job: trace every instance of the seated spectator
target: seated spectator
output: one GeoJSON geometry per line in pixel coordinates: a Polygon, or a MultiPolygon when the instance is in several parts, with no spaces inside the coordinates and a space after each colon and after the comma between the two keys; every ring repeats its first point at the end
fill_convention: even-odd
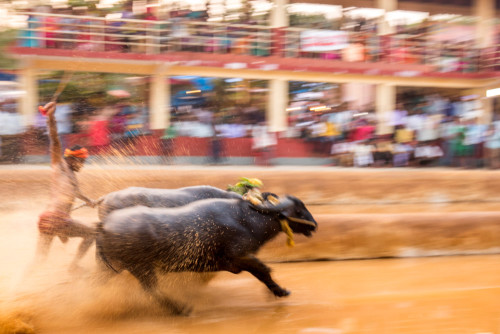
{"type": "Polygon", "coordinates": [[[371,139],[375,130],[375,126],[368,121],[364,119],[361,119],[356,122],[355,121],[354,129],[351,131],[350,136],[351,141],[363,141],[371,139]]]}
{"type": "Polygon", "coordinates": [[[346,140],[342,139],[341,140],[333,144],[331,148],[331,155],[334,160],[334,164],[345,167],[349,167],[353,166],[353,150],[354,144],[346,140]]]}
{"type": "Polygon", "coordinates": [[[353,152],[354,166],[359,167],[364,167],[371,166],[374,162],[373,156],[374,146],[368,141],[363,142],[359,142],[355,144],[354,143],[353,152]]]}
{"type": "Polygon", "coordinates": [[[409,144],[406,144],[398,143],[394,145],[393,164],[394,167],[404,167],[409,166],[409,163],[411,155],[413,151],[413,147],[409,144]]]}
{"type": "Polygon", "coordinates": [[[420,142],[417,146],[414,151],[414,155],[417,165],[421,166],[428,165],[426,166],[436,163],[443,156],[443,152],[441,148],[436,141],[428,141],[424,142],[420,142]]]}
{"type": "Polygon", "coordinates": [[[342,59],[343,61],[352,62],[361,62],[365,60],[365,49],[363,44],[359,43],[350,43],[347,47],[342,50],[342,59]]]}
{"type": "Polygon", "coordinates": [[[387,166],[392,166],[393,157],[394,149],[392,141],[390,138],[385,138],[381,136],[376,139],[375,144],[375,148],[373,153],[374,161],[374,166],[378,167],[387,166]]]}
{"type": "Polygon", "coordinates": [[[41,35],[41,27],[43,27],[43,21],[40,17],[30,14],[27,20],[27,28],[30,30],[21,30],[19,45],[25,47],[37,48],[42,46],[42,43],[40,39],[41,35]]]}
{"type": "Polygon", "coordinates": [[[395,141],[393,159],[393,167],[399,167],[408,166],[409,164],[411,155],[413,151],[413,147],[412,145],[414,138],[414,131],[407,128],[403,125],[396,126],[395,137],[395,141]]]}

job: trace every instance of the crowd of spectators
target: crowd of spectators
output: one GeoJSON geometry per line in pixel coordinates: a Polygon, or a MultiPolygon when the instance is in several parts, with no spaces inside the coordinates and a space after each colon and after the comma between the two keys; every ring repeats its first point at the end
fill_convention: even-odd
{"type": "MultiPolygon", "coordinates": [[[[164,15],[159,15],[155,7],[144,7],[141,11],[133,10],[132,2],[127,2],[115,15],[95,9],[91,12],[85,7],[54,9],[46,7],[38,12],[45,12],[42,16],[35,12],[27,18],[27,28],[21,31],[19,45],[29,47],[39,47],[87,50],[91,51],[154,52],[184,51],[218,53],[248,54],[258,56],[283,55],[287,57],[308,57],[356,62],[383,62],[434,65],[437,71],[446,72],[454,71],[465,72],[473,72],[491,65],[489,60],[494,58],[489,50],[488,55],[475,47],[473,33],[465,28],[461,38],[439,38],[440,31],[457,26],[456,24],[439,21],[425,20],[417,24],[397,26],[394,33],[382,35],[378,33],[377,20],[365,20],[349,21],[334,28],[347,33],[347,45],[337,50],[314,52],[307,52],[302,49],[300,30],[281,31],[254,25],[259,22],[242,13],[236,21],[223,24],[209,23],[207,11],[173,10],[164,15]],[[65,15],[51,17],[50,13],[65,15]]],[[[314,24],[300,27],[304,29],[324,29],[325,25],[314,24]]]]}
{"type": "MultiPolygon", "coordinates": [[[[347,47],[339,50],[319,52],[301,52],[300,39],[279,32],[282,44],[276,43],[276,31],[240,25],[211,25],[207,11],[175,10],[159,15],[155,7],[144,6],[139,12],[128,1],[116,12],[80,7],[54,9],[48,6],[35,10],[27,19],[28,28],[20,32],[19,46],[129,52],[144,52],[159,42],[159,52],[180,51],[234,53],[267,56],[279,44],[286,48],[285,56],[308,57],[359,62],[363,61],[434,64],[438,71],[470,72],[480,70],[480,51],[474,48],[473,38],[442,42],[434,39],[436,30],[447,27],[448,23],[429,20],[409,26],[399,25],[394,33],[382,36],[378,34],[377,20],[348,20],[333,27],[325,23],[301,26],[305,29],[328,29],[348,32],[347,47]],[[101,19],[94,22],[93,17],[101,19]]],[[[346,166],[383,166],[434,165],[479,167],[485,165],[493,166],[492,160],[498,159],[495,143],[496,121],[490,126],[480,125],[467,106],[474,105],[467,98],[447,97],[433,95],[416,102],[403,100],[393,112],[390,120],[375,117],[372,106],[357,108],[347,104],[330,106],[325,110],[291,115],[286,137],[299,137],[311,143],[315,154],[331,155],[336,164],[346,166]],[[383,128],[391,129],[380,134],[381,123],[383,128]]],[[[89,143],[98,154],[106,148],[125,143],[133,144],[137,137],[148,133],[146,107],[124,103],[100,110],[85,110],[79,105],[61,105],[56,113],[62,138],[71,133],[88,133],[89,143]]],[[[220,138],[256,137],[265,124],[264,111],[250,105],[246,107],[235,107],[220,111],[205,105],[185,113],[173,113],[172,126],[167,129],[163,137],[164,151],[172,151],[173,138],[187,136],[206,138],[212,141],[212,154],[216,161],[221,153],[220,138]]],[[[251,16],[241,14],[232,22],[247,25],[258,23],[251,16]]],[[[44,128],[43,120],[39,120],[32,131],[42,140],[44,128]]],[[[271,151],[276,139],[268,137],[265,153],[271,151]]]]}
{"type": "MultiPolygon", "coordinates": [[[[260,164],[269,164],[280,138],[293,138],[306,144],[310,148],[309,157],[331,158],[333,165],[347,167],[406,167],[441,166],[471,168],[500,168],[500,120],[495,116],[489,125],[480,121],[483,117],[482,101],[475,96],[442,96],[436,93],[399,101],[396,108],[382,117],[376,115],[370,105],[360,108],[350,102],[332,106],[307,107],[299,113],[291,112],[288,119],[288,128],[286,132],[273,133],[267,128],[263,110],[250,106],[217,110],[209,103],[181,112],[172,112],[171,124],[160,138],[161,152],[167,160],[171,160],[178,137],[193,137],[204,138],[208,144],[207,161],[220,164],[224,157],[223,139],[250,138],[253,151],[260,164]]],[[[64,147],[69,145],[68,138],[79,133],[79,142],[89,147],[92,155],[107,155],[122,152],[133,156],[138,138],[152,134],[148,127],[148,110],[140,104],[122,102],[102,109],[89,108],[85,103],[59,104],[56,113],[59,134],[64,147]]],[[[43,146],[47,139],[45,120],[39,114],[32,128],[25,128],[23,118],[15,112],[15,102],[7,100],[1,105],[0,122],[9,126],[0,126],[0,155],[4,161],[19,161],[23,150],[22,139],[26,133],[31,141],[43,146]]]]}
{"type": "Polygon", "coordinates": [[[317,153],[331,155],[334,165],[364,167],[446,166],[468,168],[498,168],[500,164],[500,122],[495,117],[493,122],[489,124],[482,123],[483,112],[481,100],[473,95],[444,97],[437,94],[430,94],[414,101],[398,102],[395,110],[391,111],[386,119],[378,117],[368,108],[364,110],[357,110],[346,104],[330,107],[327,111],[302,113],[294,119],[294,126],[290,128],[289,135],[299,136],[312,143],[317,153]]]}

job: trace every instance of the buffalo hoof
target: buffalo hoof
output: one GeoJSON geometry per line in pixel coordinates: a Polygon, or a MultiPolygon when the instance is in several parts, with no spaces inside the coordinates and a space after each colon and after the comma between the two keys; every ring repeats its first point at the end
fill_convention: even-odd
{"type": "Polygon", "coordinates": [[[172,313],[177,316],[188,316],[190,315],[192,311],[192,307],[186,305],[182,306],[180,305],[176,305],[178,306],[172,307],[172,313]]]}
{"type": "Polygon", "coordinates": [[[274,295],[277,297],[285,297],[290,295],[292,293],[288,290],[284,289],[274,290],[274,295]]]}

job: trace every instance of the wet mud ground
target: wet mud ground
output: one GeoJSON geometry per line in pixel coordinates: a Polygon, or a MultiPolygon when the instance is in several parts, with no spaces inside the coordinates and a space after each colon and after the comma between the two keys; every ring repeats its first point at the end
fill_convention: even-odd
{"type": "MultiPolygon", "coordinates": [[[[205,283],[196,275],[182,274],[168,275],[162,279],[162,289],[175,298],[194,307],[189,317],[175,317],[162,310],[143,292],[135,279],[126,273],[118,275],[105,284],[96,283],[95,276],[94,246],[84,258],[81,272],[69,273],[67,268],[79,245],[76,239],[64,244],[57,240],[53,243],[48,261],[29,276],[23,275],[34,254],[37,235],[36,221],[49,199],[47,190],[43,186],[29,187],[19,182],[4,182],[1,189],[0,256],[0,333],[14,332],[25,333],[311,333],[500,333],[500,255],[488,255],[342,261],[321,261],[288,263],[266,262],[272,268],[275,280],[293,293],[289,297],[278,299],[270,295],[265,286],[249,274],[218,273],[210,282],[205,283]]],[[[316,205],[309,207],[313,214],[336,213],[386,213],[413,212],[496,211],[495,203],[469,204],[403,204],[396,205],[316,205]]],[[[98,219],[94,209],[82,208],[72,215],[90,225],[98,219]]]]}

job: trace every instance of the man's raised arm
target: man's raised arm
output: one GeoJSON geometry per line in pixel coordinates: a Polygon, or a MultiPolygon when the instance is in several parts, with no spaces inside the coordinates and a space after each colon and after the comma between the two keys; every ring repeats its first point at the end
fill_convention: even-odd
{"type": "Polygon", "coordinates": [[[43,108],[46,112],[48,118],[47,123],[49,130],[50,147],[51,157],[51,164],[59,164],[62,160],[62,149],[60,141],[57,132],[57,125],[55,117],[55,112],[56,106],[55,102],[48,102],[43,108]]]}

